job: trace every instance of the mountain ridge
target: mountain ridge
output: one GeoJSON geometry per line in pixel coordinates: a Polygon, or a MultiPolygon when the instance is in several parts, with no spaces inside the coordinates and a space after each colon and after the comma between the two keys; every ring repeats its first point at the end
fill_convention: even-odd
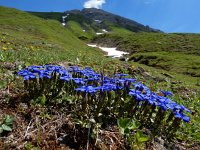
{"type": "Polygon", "coordinates": [[[114,14],[101,9],[91,8],[85,8],[81,10],[76,9],[72,10],[68,10],[64,12],[28,12],[39,17],[46,19],[54,19],[60,21],[58,22],[62,22],[62,16],[67,16],[66,19],[66,23],[70,21],[78,22],[81,26],[83,28],[88,28],[85,26],[91,26],[92,29],[97,32],[99,30],[104,28],[111,31],[113,27],[115,27],[125,29],[132,32],[163,32],[158,29],[156,29],[152,28],[147,25],[144,25],[133,20],[123,17],[119,15],[114,14]]]}
{"type": "Polygon", "coordinates": [[[115,25],[113,26],[118,26],[129,30],[133,32],[163,32],[157,29],[154,29],[148,26],[143,25],[133,20],[108,12],[101,9],[91,8],[85,8],[81,10],[76,10],[65,11],[66,14],[77,15],[81,15],[86,18],[92,20],[93,20],[105,27],[107,22],[108,23],[115,25]]]}

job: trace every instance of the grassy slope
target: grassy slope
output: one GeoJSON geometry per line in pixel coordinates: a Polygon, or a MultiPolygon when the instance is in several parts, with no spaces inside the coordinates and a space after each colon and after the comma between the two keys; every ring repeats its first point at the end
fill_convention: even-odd
{"type": "MultiPolygon", "coordinates": [[[[66,19],[67,24],[67,28],[70,29],[75,36],[82,40],[87,41],[91,40],[96,36],[96,32],[102,32],[102,29],[106,28],[107,30],[120,34],[121,32],[126,33],[130,33],[131,31],[127,29],[121,27],[111,23],[107,21],[103,21],[105,22],[99,24],[95,22],[92,20],[85,18],[83,15],[79,14],[73,15],[75,14],[70,14],[66,19]],[[85,30],[86,32],[82,31],[85,30]]],[[[56,20],[60,22],[62,22],[62,17],[64,14],[65,13],[57,12],[27,12],[33,15],[37,16],[44,19],[49,19],[56,20]]]]}
{"type": "Polygon", "coordinates": [[[107,40],[109,39],[112,40],[116,40],[115,43],[118,47],[119,48],[127,51],[134,52],[141,52],[164,51],[177,52],[181,52],[189,54],[195,54],[200,55],[200,45],[199,47],[200,39],[200,35],[198,34],[178,34],[152,33],[143,33],[145,32],[137,33],[129,32],[121,30],[119,31],[121,32],[111,32],[110,34],[102,35],[99,37],[102,41],[103,39],[107,40]]]}
{"type": "Polygon", "coordinates": [[[80,62],[95,63],[93,62],[100,63],[97,61],[102,59],[103,55],[100,51],[94,49],[87,46],[73,35],[73,34],[61,25],[58,21],[52,20],[45,20],[29,14],[24,12],[13,9],[2,7],[0,7],[0,32],[1,38],[0,49],[6,48],[7,50],[4,54],[6,58],[8,51],[10,56],[7,59],[7,61],[14,61],[18,60],[27,62],[32,63],[50,63],[58,61],[70,61],[74,62],[78,58],[80,62]]]}
{"type": "MultiPolygon", "coordinates": [[[[3,51],[4,57],[4,62],[24,61],[27,65],[34,64],[40,64],[57,62],[64,61],[68,61],[94,67],[101,65],[102,62],[106,63],[110,59],[105,59],[100,51],[88,47],[74,36],[70,31],[62,26],[58,21],[50,20],[45,20],[17,10],[3,7],[0,7],[0,49],[8,49],[3,51]]],[[[150,34],[141,33],[137,34],[124,33],[128,30],[116,28],[113,29],[114,34],[106,35],[105,39],[109,42],[110,35],[115,40],[114,43],[119,41],[118,46],[122,45],[126,49],[135,47],[139,44],[139,48],[135,48],[134,50],[140,50],[140,53],[144,55],[154,55],[165,56],[169,54],[169,52],[163,52],[162,47],[169,47],[169,49],[176,47],[172,50],[178,50],[176,44],[182,44],[187,47],[192,46],[190,53],[182,47],[180,55],[185,59],[189,59],[191,55],[185,55],[188,54],[196,55],[198,52],[199,35],[186,35],[189,39],[185,40],[184,38],[178,39],[184,35],[180,35],[150,34]],[[189,44],[184,44],[186,40],[189,44]],[[151,51],[156,49],[156,53],[151,51]],[[165,40],[165,46],[163,44],[165,40]],[[140,48],[140,47],[144,47],[144,49],[140,48]],[[171,41],[167,40],[171,39],[171,41]]],[[[189,108],[197,111],[190,124],[187,125],[185,129],[186,131],[180,134],[188,140],[195,140],[199,141],[199,134],[194,131],[199,130],[198,122],[200,113],[198,104],[198,95],[195,96],[196,100],[191,99],[187,101],[180,101],[189,108]],[[187,138],[189,134],[190,139],[187,138]]],[[[157,74],[160,70],[145,66],[143,64],[133,63],[133,65],[138,65],[142,66],[146,69],[149,69],[153,73],[157,74]]],[[[187,75],[187,81],[195,81],[197,80],[187,75]]],[[[170,53],[173,58],[179,55],[172,55],[176,53],[179,54],[180,51],[172,52],[170,53]]],[[[169,90],[171,90],[171,86],[161,85],[169,90]]],[[[198,56],[194,57],[190,60],[194,60],[198,62],[198,56]]],[[[184,62],[177,61],[179,68],[184,62]]],[[[1,75],[1,66],[0,68],[0,79],[1,75]]],[[[106,64],[109,66],[112,62],[106,64]]],[[[183,77],[181,74],[179,78],[183,77]]]]}
{"type": "MultiPolygon", "coordinates": [[[[88,28],[86,29],[82,27],[81,26],[80,24],[74,21],[68,21],[67,24],[67,28],[71,31],[72,31],[74,35],[78,37],[79,39],[86,40],[91,40],[95,34],[94,30],[90,27],[89,26],[85,28],[88,28]],[[85,31],[85,32],[83,31],[84,29],[85,31]]],[[[86,27],[86,24],[85,25],[86,27]]]]}
{"type": "Polygon", "coordinates": [[[61,12],[27,12],[33,15],[37,16],[44,19],[51,19],[56,20],[60,22],[62,21],[62,16],[65,14],[61,12]]]}
{"type": "MultiPolygon", "coordinates": [[[[96,34],[95,31],[96,31],[100,30],[98,24],[90,20],[87,20],[86,18],[81,15],[75,15],[71,14],[66,18],[67,26],[67,27],[75,36],[84,41],[88,41],[92,39],[96,34]],[[84,29],[85,31],[85,32],[83,31],[84,29]]],[[[27,12],[33,15],[37,16],[44,19],[49,19],[56,20],[60,22],[62,22],[62,16],[66,14],[59,12],[27,12]]]]}
{"type": "Polygon", "coordinates": [[[120,30],[120,32],[111,32],[110,34],[100,35],[99,37],[95,38],[93,42],[100,43],[104,45],[110,46],[114,46],[118,47],[118,49],[130,52],[130,60],[135,61],[135,63],[143,64],[151,67],[150,70],[152,70],[152,67],[160,70],[160,72],[164,71],[177,76],[177,77],[185,82],[185,79],[193,84],[197,83],[200,76],[200,45],[199,47],[200,39],[200,34],[175,34],[153,33],[129,33],[126,31],[120,30]]]}

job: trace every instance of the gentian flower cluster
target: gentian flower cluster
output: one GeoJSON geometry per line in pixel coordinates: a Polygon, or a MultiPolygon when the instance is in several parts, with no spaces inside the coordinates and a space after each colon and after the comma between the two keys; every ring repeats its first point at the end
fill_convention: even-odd
{"type": "Polygon", "coordinates": [[[149,126],[151,123],[155,134],[164,134],[164,133],[169,136],[171,136],[178,128],[180,124],[181,120],[182,120],[186,123],[190,121],[189,117],[185,115],[185,112],[191,113],[191,111],[186,108],[182,105],[180,105],[168,98],[172,96],[172,93],[167,91],[161,91],[160,89],[159,93],[155,93],[151,91],[148,87],[138,82],[134,84],[133,83],[134,88],[130,90],[129,95],[132,96],[133,102],[134,100],[137,105],[133,108],[132,114],[134,112],[137,118],[141,120],[142,124],[145,125],[149,126]],[[173,128],[173,133],[171,133],[171,132],[173,128]]]}
{"type": "Polygon", "coordinates": [[[135,118],[139,120],[143,126],[147,127],[151,125],[155,128],[156,134],[163,132],[167,134],[171,132],[175,132],[182,119],[185,122],[189,122],[190,118],[186,116],[185,112],[192,112],[186,108],[182,105],[180,105],[170,99],[172,97],[172,93],[170,92],[160,90],[158,94],[151,91],[148,87],[137,81],[133,78],[129,78],[129,74],[116,74],[112,76],[107,76],[96,73],[93,69],[88,67],[84,69],[82,69],[76,66],[71,66],[68,68],[63,67],[54,65],[44,65],[42,66],[31,66],[25,69],[18,72],[17,75],[22,76],[24,80],[24,85],[28,92],[31,98],[36,98],[42,95],[46,95],[46,98],[50,100],[59,96],[63,93],[67,94],[69,96],[76,96],[78,100],[76,104],[78,110],[84,114],[89,114],[97,120],[100,113],[103,114],[108,112],[112,115],[116,115],[116,117],[128,117],[135,118]]]}

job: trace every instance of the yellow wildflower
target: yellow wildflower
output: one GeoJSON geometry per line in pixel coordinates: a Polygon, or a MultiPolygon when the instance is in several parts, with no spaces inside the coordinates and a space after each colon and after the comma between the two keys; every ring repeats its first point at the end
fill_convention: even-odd
{"type": "Polygon", "coordinates": [[[34,47],[32,46],[29,47],[33,50],[34,50],[34,47]]]}
{"type": "Polygon", "coordinates": [[[1,49],[5,51],[9,49],[5,47],[3,47],[3,48],[1,49]]]}
{"type": "Polygon", "coordinates": [[[135,69],[135,66],[133,65],[130,67],[133,69],[135,69]]]}

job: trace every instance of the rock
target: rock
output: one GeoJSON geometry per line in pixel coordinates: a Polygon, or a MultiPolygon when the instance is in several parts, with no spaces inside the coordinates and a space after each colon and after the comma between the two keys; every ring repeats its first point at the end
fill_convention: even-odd
{"type": "Polygon", "coordinates": [[[109,150],[105,144],[103,144],[105,143],[100,140],[97,140],[96,147],[99,149],[105,150],[109,150]]]}
{"type": "Polygon", "coordinates": [[[15,70],[15,64],[10,62],[4,62],[2,65],[3,68],[9,70],[15,70]]]}
{"type": "Polygon", "coordinates": [[[153,143],[153,150],[167,150],[164,145],[165,143],[165,141],[160,137],[159,137],[155,139],[153,143]]]}
{"type": "Polygon", "coordinates": [[[11,71],[18,69],[18,68],[21,64],[22,67],[24,65],[25,67],[24,62],[20,61],[15,61],[17,62],[12,63],[14,62],[8,62],[0,63],[0,66],[1,64],[3,68],[9,70],[13,70],[11,71]]]}
{"type": "Polygon", "coordinates": [[[168,81],[164,78],[158,77],[154,77],[153,80],[157,82],[166,82],[168,81]]]}
{"type": "Polygon", "coordinates": [[[186,148],[184,148],[181,144],[177,143],[165,143],[164,145],[167,149],[172,150],[186,150],[186,148]]]}
{"type": "Polygon", "coordinates": [[[71,62],[59,62],[58,65],[65,67],[74,66],[75,64],[71,62]]]}
{"type": "Polygon", "coordinates": [[[120,57],[119,60],[122,61],[126,61],[126,58],[124,57],[120,57]]]}
{"type": "Polygon", "coordinates": [[[130,61],[134,61],[135,63],[136,58],[135,57],[131,57],[127,60],[130,61]]]}
{"type": "Polygon", "coordinates": [[[200,150],[200,142],[196,143],[195,143],[191,145],[188,149],[189,150],[200,150]]]}
{"type": "Polygon", "coordinates": [[[163,139],[160,137],[159,137],[155,139],[155,141],[164,146],[164,142],[165,143],[163,139]]]}
{"type": "Polygon", "coordinates": [[[28,109],[28,105],[25,103],[20,103],[19,106],[20,109],[23,110],[27,110],[28,109]]]}

